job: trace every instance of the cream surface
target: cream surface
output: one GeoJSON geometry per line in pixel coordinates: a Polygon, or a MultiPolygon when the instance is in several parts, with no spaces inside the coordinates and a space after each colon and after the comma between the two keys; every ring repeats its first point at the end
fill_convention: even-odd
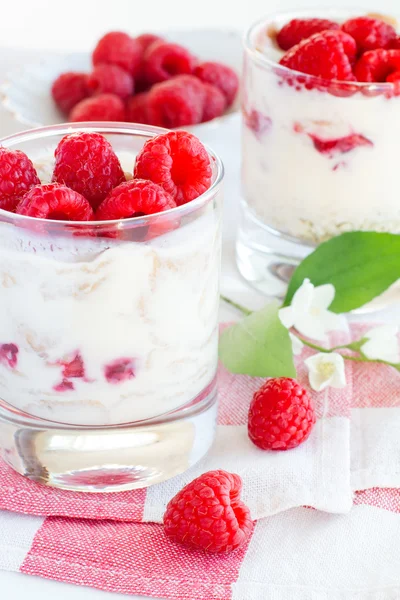
{"type": "MultiPolygon", "coordinates": [[[[342,96],[322,91],[289,85],[272,67],[257,65],[247,56],[245,74],[245,111],[248,116],[253,113],[253,119],[245,119],[243,134],[243,177],[245,198],[250,208],[261,221],[277,230],[298,238],[317,243],[345,231],[364,230],[388,231],[400,233],[400,206],[397,190],[397,149],[400,138],[400,97],[387,98],[383,95],[365,95],[359,91],[351,95],[342,96]],[[343,140],[329,150],[326,145],[349,136],[358,137],[358,142],[351,149],[343,140]]],[[[278,61],[281,54],[271,44],[266,43],[264,51],[271,60],[278,61]]]]}
{"type": "Polygon", "coordinates": [[[219,214],[210,204],[199,217],[173,231],[144,243],[120,242],[110,239],[48,237],[4,224],[0,224],[0,291],[2,303],[0,314],[0,397],[14,406],[31,414],[56,421],[75,424],[100,425],[136,421],[161,415],[191,401],[210,383],[216,372],[218,331],[217,320],[220,247],[220,229],[219,214]],[[14,363],[9,344],[13,344],[18,348],[14,363]],[[64,368],[73,361],[76,368],[64,368]]]}

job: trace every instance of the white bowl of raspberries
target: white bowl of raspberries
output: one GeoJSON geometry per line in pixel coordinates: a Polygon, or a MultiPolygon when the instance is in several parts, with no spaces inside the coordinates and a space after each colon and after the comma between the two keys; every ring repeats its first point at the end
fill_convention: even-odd
{"type": "Polygon", "coordinates": [[[124,121],[154,125],[171,129],[215,124],[238,110],[239,73],[241,68],[242,51],[240,33],[215,30],[170,32],[166,35],[147,33],[134,37],[122,31],[109,32],[100,39],[92,53],[82,53],[52,57],[10,74],[3,88],[3,103],[19,121],[31,126],[50,125],[62,122],[105,121],[124,121]]]}

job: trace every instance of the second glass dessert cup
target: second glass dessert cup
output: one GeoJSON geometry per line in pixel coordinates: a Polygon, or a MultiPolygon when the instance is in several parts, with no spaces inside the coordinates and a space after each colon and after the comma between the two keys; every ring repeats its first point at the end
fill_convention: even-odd
{"type": "Polygon", "coordinates": [[[362,11],[323,10],[279,14],[256,23],[249,31],[245,39],[243,94],[243,127],[242,168],[243,196],[240,225],[236,249],[238,267],[243,277],[253,286],[265,294],[281,297],[285,295],[287,284],[296,265],[321,242],[346,231],[367,230],[400,233],[400,205],[397,192],[397,155],[400,136],[400,97],[392,83],[368,83],[328,81],[291,70],[278,64],[283,53],[275,43],[276,32],[291,19],[320,17],[340,23],[353,16],[360,16],[362,11]]]}
{"type": "MultiPolygon", "coordinates": [[[[118,221],[81,223],[42,220],[0,211],[0,292],[2,303],[0,324],[0,447],[4,460],[19,473],[43,484],[80,491],[115,491],[144,487],[165,480],[187,469],[207,452],[214,438],[216,418],[216,384],[222,193],[223,167],[219,159],[210,151],[213,174],[212,186],[196,200],[163,213],[118,221]]],[[[50,177],[55,146],[65,135],[82,130],[99,132],[109,140],[126,170],[132,173],[135,156],[147,140],[165,131],[147,126],[95,123],[36,129],[1,140],[0,145],[26,152],[36,166],[43,181],[50,177]]]]}

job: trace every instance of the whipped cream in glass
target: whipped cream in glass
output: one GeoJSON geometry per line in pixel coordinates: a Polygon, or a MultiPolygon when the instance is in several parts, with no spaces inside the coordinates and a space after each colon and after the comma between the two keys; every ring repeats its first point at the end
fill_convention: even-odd
{"type": "MultiPolygon", "coordinates": [[[[217,362],[219,281],[221,229],[220,163],[213,159],[214,179],[211,189],[193,202],[158,215],[90,226],[34,219],[0,211],[0,298],[0,399],[24,413],[59,423],[102,426],[141,421],[166,414],[193,401],[211,385],[215,378],[217,362]],[[96,235],[87,231],[95,227],[96,235]]],[[[52,138],[44,136],[39,144],[30,139],[13,147],[22,149],[33,159],[43,183],[50,180],[52,168],[51,155],[62,136],[56,131],[52,138]]],[[[122,167],[132,173],[135,155],[149,135],[142,131],[136,137],[116,134],[109,137],[116,151],[121,150],[122,167]]]]}
{"type": "Polygon", "coordinates": [[[343,232],[355,230],[370,230],[400,233],[400,207],[396,184],[397,162],[397,150],[400,138],[400,96],[395,94],[393,84],[387,83],[374,84],[326,82],[321,86],[319,78],[294,72],[277,64],[284,52],[276,47],[274,33],[290,20],[297,17],[324,17],[340,22],[363,13],[332,10],[284,14],[262,21],[251,28],[246,41],[244,77],[243,124],[243,186],[246,210],[263,225],[279,234],[310,244],[317,244],[343,232]]]}

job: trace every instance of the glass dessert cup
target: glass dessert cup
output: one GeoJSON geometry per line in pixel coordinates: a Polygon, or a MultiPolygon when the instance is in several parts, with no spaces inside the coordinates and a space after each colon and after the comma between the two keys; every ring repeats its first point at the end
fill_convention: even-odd
{"type": "MultiPolygon", "coordinates": [[[[117,221],[77,223],[30,218],[0,210],[0,273],[2,308],[0,320],[0,446],[3,459],[15,470],[33,480],[50,486],[79,491],[104,492],[146,487],[179,474],[198,461],[209,450],[214,437],[216,418],[216,385],[223,165],[210,150],[214,178],[210,189],[194,201],[163,213],[117,221]]],[[[124,169],[132,173],[134,158],[148,139],[165,131],[149,126],[108,123],[79,123],[36,129],[0,140],[0,145],[24,151],[32,159],[42,180],[50,179],[53,152],[63,135],[82,130],[99,132],[108,139],[119,156],[124,169]]]]}
{"type": "Polygon", "coordinates": [[[241,218],[236,247],[237,265],[242,276],[255,288],[268,295],[283,297],[294,267],[320,243],[344,232],[362,230],[400,233],[400,205],[397,192],[396,177],[397,152],[400,138],[400,97],[391,83],[362,83],[327,81],[288,69],[278,64],[283,52],[274,43],[274,34],[291,19],[302,17],[320,17],[342,22],[350,17],[362,15],[362,11],[317,10],[275,15],[254,24],[246,34],[243,85],[243,127],[242,168],[243,199],[241,205],[241,218]]]}

